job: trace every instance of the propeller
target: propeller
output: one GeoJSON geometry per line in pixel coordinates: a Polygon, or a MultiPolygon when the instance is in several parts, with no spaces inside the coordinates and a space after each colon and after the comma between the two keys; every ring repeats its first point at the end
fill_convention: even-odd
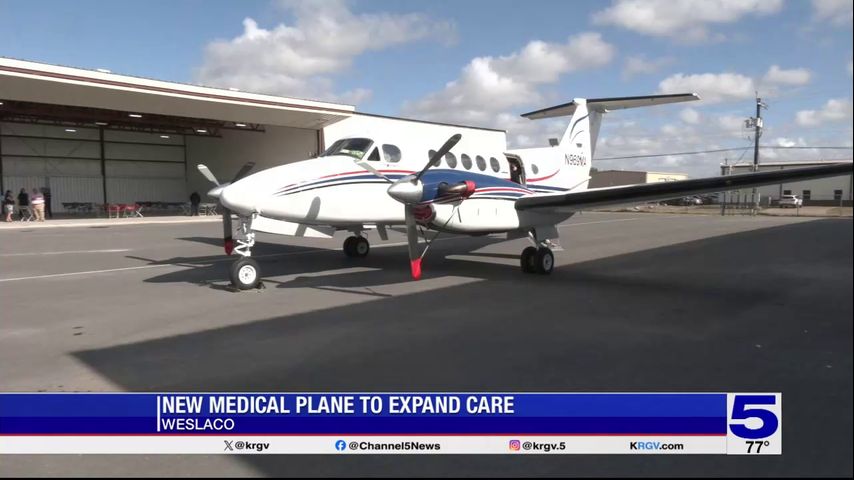
{"type": "Polygon", "coordinates": [[[220,184],[214,175],[206,165],[202,164],[197,164],[197,168],[201,174],[211,182],[217,186],[220,186],[220,184]]]}
{"type": "Polygon", "coordinates": [[[394,183],[391,179],[381,173],[376,169],[368,162],[364,160],[355,161],[356,165],[357,165],[373,174],[378,177],[383,179],[390,183],[394,183]]]}
{"type": "Polygon", "coordinates": [[[418,236],[416,220],[416,205],[421,202],[424,188],[421,178],[431,167],[437,165],[441,159],[461,140],[461,134],[455,134],[446,141],[439,150],[434,153],[422,170],[413,176],[407,176],[393,183],[388,189],[388,195],[404,204],[404,208],[408,250],[412,279],[417,280],[421,278],[421,267],[422,256],[418,248],[418,236]]]}
{"type": "MultiPolygon", "coordinates": [[[[408,248],[412,278],[418,280],[421,276],[421,265],[422,255],[418,250],[418,238],[416,218],[416,205],[421,202],[424,188],[421,178],[431,167],[439,164],[441,160],[461,139],[461,134],[454,134],[430,158],[427,164],[417,173],[394,181],[381,173],[364,159],[354,162],[360,167],[391,184],[387,191],[392,198],[404,204],[404,208],[408,248]]],[[[469,190],[473,191],[473,182],[463,182],[462,187],[456,186],[447,189],[450,193],[458,190],[463,193],[469,190]]]]}
{"type": "Polygon", "coordinates": [[[238,181],[242,178],[255,166],[255,162],[246,162],[238,171],[233,178],[231,182],[220,184],[214,175],[206,165],[198,163],[197,168],[203,176],[216,185],[216,187],[208,192],[208,195],[212,196],[218,199],[219,206],[222,210],[224,247],[227,255],[231,255],[234,248],[233,233],[233,228],[231,216],[231,211],[223,205],[219,199],[223,189],[227,186],[238,181]]]}
{"type": "Polygon", "coordinates": [[[442,157],[443,157],[461,140],[461,134],[455,134],[447,140],[439,150],[435,152],[423,169],[410,181],[414,184],[417,183],[424,174],[431,166],[438,165],[442,157]]]}
{"type": "Polygon", "coordinates": [[[418,250],[418,236],[415,218],[412,205],[404,205],[405,211],[405,217],[408,252],[410,263],[412,279],[419,280],[421,276],[421,264],[422,258],[418,250]]]}

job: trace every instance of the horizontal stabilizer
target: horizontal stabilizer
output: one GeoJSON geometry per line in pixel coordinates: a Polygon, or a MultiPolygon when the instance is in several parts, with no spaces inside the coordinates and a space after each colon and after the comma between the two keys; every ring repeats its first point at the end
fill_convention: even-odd
{"type": "MultiPolygon", "coordinates": [[[[615,110],[659,105],[699,100],[699,96],[694,93],[686,93],[682,94],[653,95],[643,96],[603,98],[586,100],[588,110],[603,113],[615,110]]],[[[522,117],[534,120],[572,115],[576,111],[577,102],[571,102],[523,114],[522,117]]]]}
{"type": "Polygon", "coordinates": [[[518,199],[515,204],[516,210],[540,209],[544,210],[566,212],[606,206],[632,204],[676,198],[688,195],[702,194],[753,187],[852,174],[852,162],[815,167],[777,170],[716,177],[602,188],[569,193],[529,196],[518,199]]]}

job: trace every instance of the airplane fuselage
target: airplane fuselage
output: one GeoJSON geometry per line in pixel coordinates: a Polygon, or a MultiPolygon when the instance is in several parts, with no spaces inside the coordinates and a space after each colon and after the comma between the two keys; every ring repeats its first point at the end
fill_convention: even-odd
{"type": "MultiPolygon", "coordinates": [[[[402,225],[404,221],[404,205],[388,195],[389,182],[356,165],[351,155],[330,155],[274,167],[248,176],[225,188],[220,201],[235,213],[247,215],[254,213],[267,218],[308,225],[326,225],[341,228],[381,225],[402,225]]],[[[560,217],[517,211],[514,206],[515,199],[525,196],[566,191],[567,188],[550,184],[560,169],[548,157],[528,164],[526,169],[532,177],[523,185],[509,179],[511,169],[504,154],[490,156],[485,171],[465,170],[461,163],[453,170],[445,161],[427,171],[421,179],[424,185],[424,197],[419,204],[422,209],[430,209],[433,214],[424,224],[439,230],[471,234],[501,232],[529,228],[541,224],[554,224],[570,216],[565,214],[560,217]],[[475,190],[465,197],[436,195],[437,186],[442,183],[453,184],[465,181],[474,182],[475,190]],[[541,174],[533,174],[531,166],[541,174]]],[[[393,163],[382,160],[372,161],[372,166],[393,182],[414,174],[424,166],[413,160],[404,159],[393,163]]],[[[475,159],[470,166],[472,170],[479,168],[475,159]]]]}

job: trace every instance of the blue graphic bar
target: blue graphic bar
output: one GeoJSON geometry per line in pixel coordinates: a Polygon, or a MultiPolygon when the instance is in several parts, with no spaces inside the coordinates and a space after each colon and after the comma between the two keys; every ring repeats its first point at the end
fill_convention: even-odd
{"type": "Polygon", "coordinates": [[[604,393],[586,394],[498,393],[330,393],[326,394],[278,393],[247,394],[243,393],[167,393],[153,394],[115,393],[98,394],[78,393],[28,394],[0,394],[0,435],[127,435],[172,434],[195,435],[231,433],[299,435],[364,434],[442,434],[457,435],[498,434],[605,435],[625,434],[676,435],[725,435],[727,431],[727,394],[624,394],[604,393]]]}

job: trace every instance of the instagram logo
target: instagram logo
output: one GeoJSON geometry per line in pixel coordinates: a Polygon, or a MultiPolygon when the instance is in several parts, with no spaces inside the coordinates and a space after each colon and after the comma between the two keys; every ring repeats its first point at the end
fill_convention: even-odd
{"type": "Polygon", "coordinates": [[[519,440],[510,440],[509,445],[510,450],[513,451],[519,451],[521,447],[521,444],[519,440]]]}

